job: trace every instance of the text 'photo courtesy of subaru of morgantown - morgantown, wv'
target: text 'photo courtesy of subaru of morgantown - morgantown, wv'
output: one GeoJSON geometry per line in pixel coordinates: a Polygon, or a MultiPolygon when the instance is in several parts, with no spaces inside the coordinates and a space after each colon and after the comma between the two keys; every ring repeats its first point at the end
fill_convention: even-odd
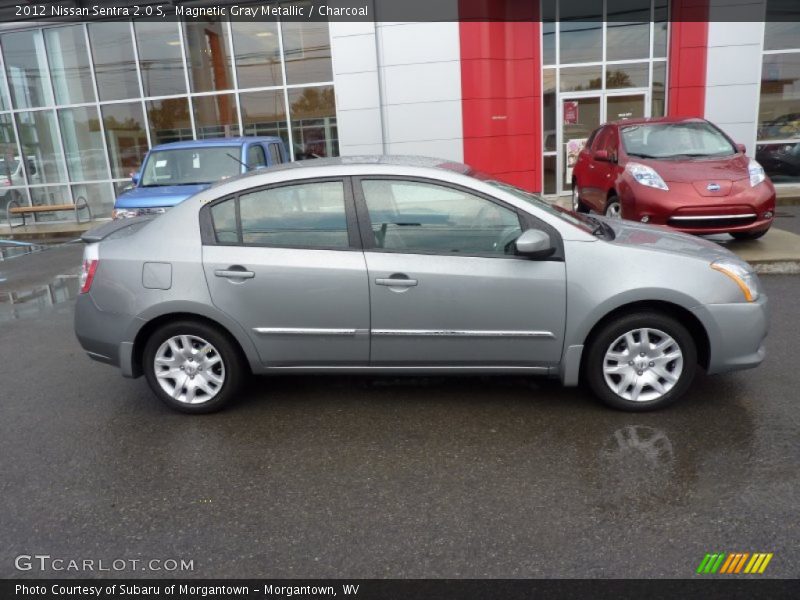
{"type": "Polygon", "coordinates": [[[754,367],[764,359],[768,303],[752,267],[718,244],[664,227],[610,217],[617,215],[676,226],[683,231],[722,230],[754,236],[767,230],[775,192],[763,175],[727,138],[705,121],[611,123],[593,135],[576,170],[576,208],[601,208],[599,197],[610,189],[602,181],[614,181],[617,208],[602,216],[555,208],[537,196],[453,162],[415,157],[351,157],[290,163],[221,180],[161,214],[112,221],[87,233],[74,329],[89,357],[118,367],[127,378],[143,375],[156,395],[173,408],[188,413],[212,412],[230,403],[250,373],[535,374],[557,378],[567,387],[585,383],[606,405],[636,412],[668,406],[686,392],[698,367],[710,374],[754,367]],[[705,188],[712,176],[698,172],[701,163],[718,177],[719,191],[705,188]],[[605,167],[610,175],[588,175],[605,167]]]}

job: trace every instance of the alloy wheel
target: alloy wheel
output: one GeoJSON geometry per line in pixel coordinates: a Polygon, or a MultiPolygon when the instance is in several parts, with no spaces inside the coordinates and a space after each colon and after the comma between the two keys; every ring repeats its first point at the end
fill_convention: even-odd
{"type": "Polygon", "coordinates": [[[644,402],[656,400],[668,393],[679,381],[683,368],[683,353],[677,342],[665,332],[650,328],[638,328],[619,336],[609,347],[603,361],[603,372],[606,383],[613,392],[623,399],[638,402],[644,402]]]}
{"type": "Polygon", "coordinates": [[[179,402],[190,404],[202,404],[214,398],[222,388],[225,381],[225,366],[221,356],[217,349],[203,338],[192,335],[176,335],[168,339],[159,346],[154,359],[154,372],[159,385],[164,392],[179,402]]]}
{"type": "Polygon", "coordinates": [[[618,200],[614,200],[609,203],[607,207],[605,212],[605,216],[615,219],[621,219],[621,205],[618,200]]]}
{"type": "Polygon", "coordinates": [[[574,212],[578,212],[580,208],[579,191],[577,184],[578,183],[574,183],[572,187],[572,209],[574,212]]]}

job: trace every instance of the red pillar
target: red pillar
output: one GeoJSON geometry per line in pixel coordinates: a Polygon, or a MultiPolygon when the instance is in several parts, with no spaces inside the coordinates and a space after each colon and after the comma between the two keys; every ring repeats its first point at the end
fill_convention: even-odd
{"type": "Polygon", "coordinates": [[[462,110],[465,162],[476,169],[531,191],[541,191],[542,135],[540,28],[538,17],[538,2],[520,2],[513,0],[460,0],[460,23],[462,110]],[[496,21],[469,21],[470,13],[496,21]]]}
{"type": "Polygon", "coordinates": [[[707,61],[709,0],[672,0],[669,48],[668,109],[667,116],[704,117],[705,104],[706,68],[707,61]]]}

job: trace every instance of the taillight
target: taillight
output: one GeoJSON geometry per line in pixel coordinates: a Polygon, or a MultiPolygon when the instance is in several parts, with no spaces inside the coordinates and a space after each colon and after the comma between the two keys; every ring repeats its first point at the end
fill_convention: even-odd
{"type": "Polygon", "coordinates": [[[80,278],[80,292],[81,294],[89,292],[99,263],[99,259],[84,259],[82,266],[82,270],[80,278]]]}

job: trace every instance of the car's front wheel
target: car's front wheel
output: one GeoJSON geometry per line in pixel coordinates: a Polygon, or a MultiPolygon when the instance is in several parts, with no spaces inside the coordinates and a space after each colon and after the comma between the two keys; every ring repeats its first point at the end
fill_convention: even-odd
{"type": "Polygon", "coordinates": [[[185,413],[207,413],[220,410],[234,398],[245,376],[245,371],[238,353],[231,340],[216,328],[205,323],[190,321],[181,321],[162,326],[151,335],[145,346],[143,354],[143,369],[149,385],[156,395],[171,408],[185,413]]]}
{"type": "Polygon", "coordinates": [[[592,337],[584,364],[584,372],[587,382],[594,393],[609,406],[627,411],[644,411],[662,408],[672,403],[685,393],[690,385],[696,371],[697,351],[693,336],[676,318],[657,312],[643,311],[614,319],[606,324],[592,337]]]}
{"type": "Polygon", "coordinates": [[[620,200],[618,196],[612,194],[608,199],[606,204],[605,213],[604,211],[605,216],[611,218],[618,219],[622,218],[622,208],[620,200]]]}

